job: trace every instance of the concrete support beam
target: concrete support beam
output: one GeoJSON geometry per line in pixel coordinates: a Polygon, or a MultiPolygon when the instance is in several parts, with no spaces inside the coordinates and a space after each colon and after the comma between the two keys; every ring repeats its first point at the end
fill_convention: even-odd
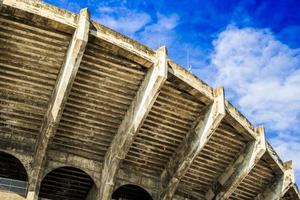
{"type": "Polygon", "coordinates": [[[266,189],[263,193],[258,195],[255,199],[258,200],[280,200],[288,190],[289,188],[295,184],[295,180],[294,171],[292,165],[292,161],[287,161],[289,162],[284,163],[283,168],[284,166],[284,170],[283,174],[281,174],[273,184],[267,188],[266,189]]]}
{"type": "Polygon", "coordinates": [[[32,166],[33,172],[31,175],[32,181],[29,185],[29,190],[27,200],[34,200],[38,198],[39,185],[41,181],[43,174],[43,168],[45,160],[46,151],[48,147],[51,140],[55,134],[58,124],[62,115],[63,110],[79,67],[82,57],[84,53],[88,38],[90,23],[89,21],[90,19],[89,13],[87,9],[82,9],[79,16],[77,28],[73,35],[72,41],[70,43],[64,64],[62,67],[57,79],[56,84],[51,97],[46,115],[45,116],[44,121],[41,127],[39,137],[36,144],[36,149],[34,158],[32,166]]]}
{"type": "Polygon", "coordinates": [[[162,192],[161,199],[166,200],[171,200],[177,188],[181,178],[185,175],[191,165],[196,157],[206,144],[221,122],[221,121],[225,115],[224,92],[223,88],[217,88],[214,92],[214,98],[213,102],[209,107],[205,114],[204,118],[197,122],[195,127],[184,141],[182,144],[178,153],[173,159],[171,159],[167,167],[162,174],[161,179],[164,187],[162,192]]]}
{"type": "Polygon", "coordinates": [[[116,176],[121,162],[125,157],[138,131],[150,110],[156,99],[159,93],[162,86],[167,78],[167,51],[165,47],[159,48],[156,53],[156,60],[153,66],[148,71],[146,76],[139,89],[135,98],[129,108],[120,126],[116,135],[113,140],[109,149],[105,157],[102,173],[100,192],[99,194],[101,200],[107,200],[111,199],[112,192],[114,187],[116,176]]]}
{"type": "Polygon", "coordinates": [[[232,165],[228,167],[225,171],[219,178],[218,183],[209,190],[206,195],[206,199],[209,200],[213,199],[222,200],[228,199],[235,190],[243,180],[250,172],[258,162],[263,155],[266,151],[266,143],[264,131],[264,128],[261,126],[255,129],[255,131],[257,134],[256,140],[250,142],[246,149],[244,153],[242,153],[232,165]]]}

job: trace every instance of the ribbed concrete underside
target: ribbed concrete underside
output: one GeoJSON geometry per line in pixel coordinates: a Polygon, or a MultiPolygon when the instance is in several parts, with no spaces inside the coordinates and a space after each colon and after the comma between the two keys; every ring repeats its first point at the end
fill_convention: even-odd
{"type": "Polygon", "coordinates": [[[191,190],[195,193],[199,195],[196,197],[205,199],[205,195],[208,191],[213,185],[213,184],[229,165],[236,160],[239,155],[244,149],[248,141],[230,125],[225,119],[224,121],[212,136],[204,148],[196,158],[186,174],[185,174],[179,187],[180,187],[187,196],[191,190]]]}
{"type": "Polygon", "coordinates": [[[71,35],[55,30],[35,25],[22,19],[18,19],[8,16],[4,13],[1,13],[0,18],[0,62],[1,66],[0,71],[0,77],[1,91],[0,95],[1,101],[0,117],[1,129],[0,136],[1,145],[11,148],[21,149],[32,152],[47,108],[49,99],[53,90],[58,73],[61,66],[64,61],[65,54],[67,50],[71,35]]]}

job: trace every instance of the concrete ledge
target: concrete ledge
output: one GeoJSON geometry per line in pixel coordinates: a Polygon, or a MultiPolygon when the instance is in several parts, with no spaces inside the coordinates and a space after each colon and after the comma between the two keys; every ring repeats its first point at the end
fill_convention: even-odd
{"type": "Polygon", "coordinates": [[[201,80],[190,72],[185,69],[173,61],[169,59],[168,62],[169,68],[169,72],[195,89],[201,93],[205,96],[210,100],[212,100],[214,99],[213,92],[213,88],[201,80]]]}
{"type": "Polygon", "coordinates": [[[91,25],[92,23],[92,27],[90,33],[90,34],[96,38],[100,39],[99,45],[109,49],[115,53],[122,56],[134,61],[143,66],[148,67],[148,68],[152,66],[155,61],[155,51],[148,47],[139,43],[132,39],[111,29],[100,24],[92,20],[91,25]]]}
{"type": "Polygon", "coordinates": [[[41,1],[33,0],[3,0],[2,5],[4,8],[5,6],[6,11],[10,13],[13,13],[13,16],[18,17],[26,18],[28,20],[35,22],[42,21],[47,23],[43,25],[49,26],[50,25],[59,29],[64,28],[60,25],[62,24],[71,27],[75,29],[77,25],[77,15],[73,13],[63,9],[58,8],[58,7],[47,4],[41,1]],[[37,16],[44,18],[43,20],[38,18],[37,16]],[[44,19],[49,19],[47,20],[44,19]]]}
{"type": "Polygon", "coordinates": [[[255,132],[255,128],[247,118],[236,108],[227,100],[225,100],[225,107],[227,115],[228,115],[234,120],[231,120],[231,122],[235,129],[237,129],[244,137],[249,139],[250,140],[256,139],[260,136],[255,132]]]}

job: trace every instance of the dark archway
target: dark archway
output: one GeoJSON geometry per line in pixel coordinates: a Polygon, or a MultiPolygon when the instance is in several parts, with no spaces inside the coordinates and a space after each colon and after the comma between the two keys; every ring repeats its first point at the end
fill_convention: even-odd
{"type": "Polygon", "coordinates": [[[150,194],[144,189],[138,186],[130,184],[128,184],[120,187],[114,192],[112,196],[112,200],[153,200],[150,194]]]}
{"type": "Polygon", "coordinates": [[[27,193],[28,181],[28,176],[25,168],[21,162],[15,157],[9,154],[4,152],[0,152],[0,189],[1,191],[13,193],[26,197],[27,193]]]}
{"type": "Polygon", "coordinates": [[[79,169],[72,167],[62,167],[54,170],[47,174],[44,178],[41,184],[39,195],[40,198],[44,198],[54,200],[85,200],[94,183],[91,177],[83,171],[79,169]]]}

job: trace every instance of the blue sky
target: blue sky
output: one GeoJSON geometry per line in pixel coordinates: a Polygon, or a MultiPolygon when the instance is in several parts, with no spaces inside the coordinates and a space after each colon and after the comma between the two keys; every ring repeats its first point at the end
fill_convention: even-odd
{"type": "Polygon", "coordinates": [[[189,69],[201,79],[213,86],[221,85],[225,87],[226,96],[256,125],[264,124],[266,128],[266,136],[277,151],[284,160],[293,159],[298,181],[300,185],[300,11],[300,0],[276,0],[252,1],[248,0],[236,1],[232,0],[222,1],[213,0],[165,1],[158,0],[154,1],[117,1],[113,0],[103,1],[89,0],[85,1],[65,0],[45,0],[49,3],[78,13],[80,8],[88,7],[93,19],[141,42],[155,49],[165,44],[168,48],[170,57],[178,63],[189,69]]]}

